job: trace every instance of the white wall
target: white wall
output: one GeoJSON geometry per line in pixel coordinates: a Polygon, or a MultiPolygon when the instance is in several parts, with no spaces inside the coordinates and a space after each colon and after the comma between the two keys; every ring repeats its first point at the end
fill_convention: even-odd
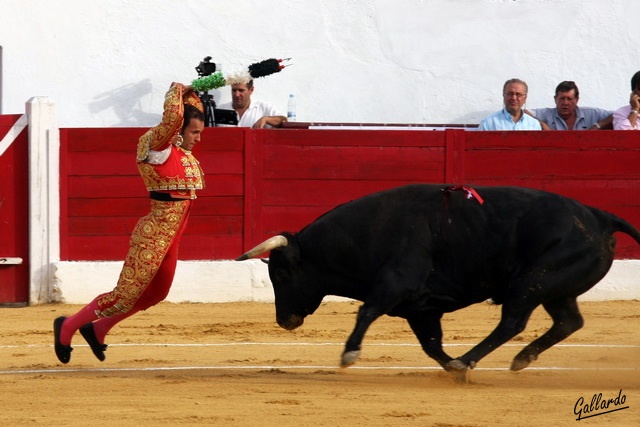
{"type": "MultiPolygon", "coordinates": [[[[267,266],[259,260],[241,261],[179,261],[174,281],[167,302],[185,302],[214,303],[218,302],[249,301],[272,302],[274,298],[273,289],[268,275],[267,266]]],[[[58,262],[53,264],[53,301],[82,304],[87,303],[100,294],[112,290],[116,284],[123,262],[58,262]]],[[[582,301],[622,300],[640,299],[640,287],[637,279],[640,275],[640,260],[616,260],[605,278],[588,292],[578,298],[582,301]]],[[[326,300],[346,300],[338,297],[326,297],[326,300]]]]}
{"type": "MultiPolygon", "coordinates": [[[[562,80],[576,80],[582,92],[581,105],[614,109],[628,102],[629,79],[640,68],[637,32],[640,2],[636,0],[309,0],[203,1],[181,0],[106,0],[99,2],[80,0],[0,0],[0,39],[4,60],[2,98],[3,114],[23,113],[25,100],[35,96],[48,96],[56,102],[60,127],[147,127],[158,123],[163,94],[171,81],[188,82],[197,76],[194,67],[208,54],[227,71],[243,68],[253,62],[271,57],[292,57],[294,65],[280,73],[257,81],[255,98],[270,101],[285,111],[289,92],[297,93],[298,121],[394,122],[427,123],[477,123],[483,116],[501,107],[501,86],[506,79],[516,77],[526,80],[530,87],[528,107],[551,106],[555,86],[562,80]]],[[[229,101],[228,88],[213,92],[218,103],[229,101]]]]}

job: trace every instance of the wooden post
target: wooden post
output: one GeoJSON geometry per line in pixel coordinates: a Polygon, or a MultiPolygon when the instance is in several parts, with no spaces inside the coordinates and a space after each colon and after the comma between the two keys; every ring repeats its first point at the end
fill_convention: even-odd
{"type": "Polygon", "coordinates": [[[55,301],[53,281],[52,263],[60,260],[59,243],[60,239],[59,226],[60,213],[59,208],[59,131],[57,127],[54,102],[46,97],[33,97],[26,102],[26,110],[29,117],[29,186],[30,192],[29,211],[30,223],[29,227],[30,293],[30,303],[45,303],[55,301]]]}

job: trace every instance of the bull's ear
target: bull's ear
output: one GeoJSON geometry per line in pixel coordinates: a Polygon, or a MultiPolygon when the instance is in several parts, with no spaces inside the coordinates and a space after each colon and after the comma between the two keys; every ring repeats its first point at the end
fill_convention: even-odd
{"type": "Polygon", "coordinates": [[[266,264],[268,265],[269,263],[269,259],[267,258],[261,258],[261,261],[266,264]]]}

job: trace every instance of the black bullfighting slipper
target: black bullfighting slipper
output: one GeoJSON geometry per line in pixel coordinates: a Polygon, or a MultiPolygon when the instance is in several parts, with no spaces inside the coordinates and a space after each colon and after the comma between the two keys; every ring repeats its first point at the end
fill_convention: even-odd
{"type": "Polygon", "coordinates": [[[100,343],[97,338],[95,334],[93,323],[88,323],[80,328],[80,332],[91,348],[94,354],[98,360],[103,361],[106,359],[104,352],[107,348],[107,345],[100,343]]]}
{"type": "Polygon", "coordinates": [[[66,317],[59,317],[54,320],[53,329],[54,327],[54,347],[56,355],[60,362],[65,364],[70,361],[71,351],[74,349],[69,345],[63,345],[60,341],[60,336],[63,322],[65,321],[66,317]]]}

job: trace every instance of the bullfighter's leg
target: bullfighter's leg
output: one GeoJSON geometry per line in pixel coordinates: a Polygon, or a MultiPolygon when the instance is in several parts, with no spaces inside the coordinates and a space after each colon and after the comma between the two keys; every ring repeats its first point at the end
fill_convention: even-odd
{"type": "Polygon", "coordinates": [[[516,371],[526,368],[532,361],[536,360],[539,354],[561,341],[582,327],[584,323],[581,315],[579,311],[576,298],[570,298],[552,301],[542,304],[553,320],[553,326],[544,334],[525,347],[514,359],[511,366],[511,370],[516,371]]]}
{"type": "Polygon", "coordinates": [[[411,327],[419,341],[422,348],[428,356],[432,358],[443,367],[453,359],[443,351],[442,344],[441,312],[427,312],[417,316],[413,316],[407,319],[411,327]]]}

